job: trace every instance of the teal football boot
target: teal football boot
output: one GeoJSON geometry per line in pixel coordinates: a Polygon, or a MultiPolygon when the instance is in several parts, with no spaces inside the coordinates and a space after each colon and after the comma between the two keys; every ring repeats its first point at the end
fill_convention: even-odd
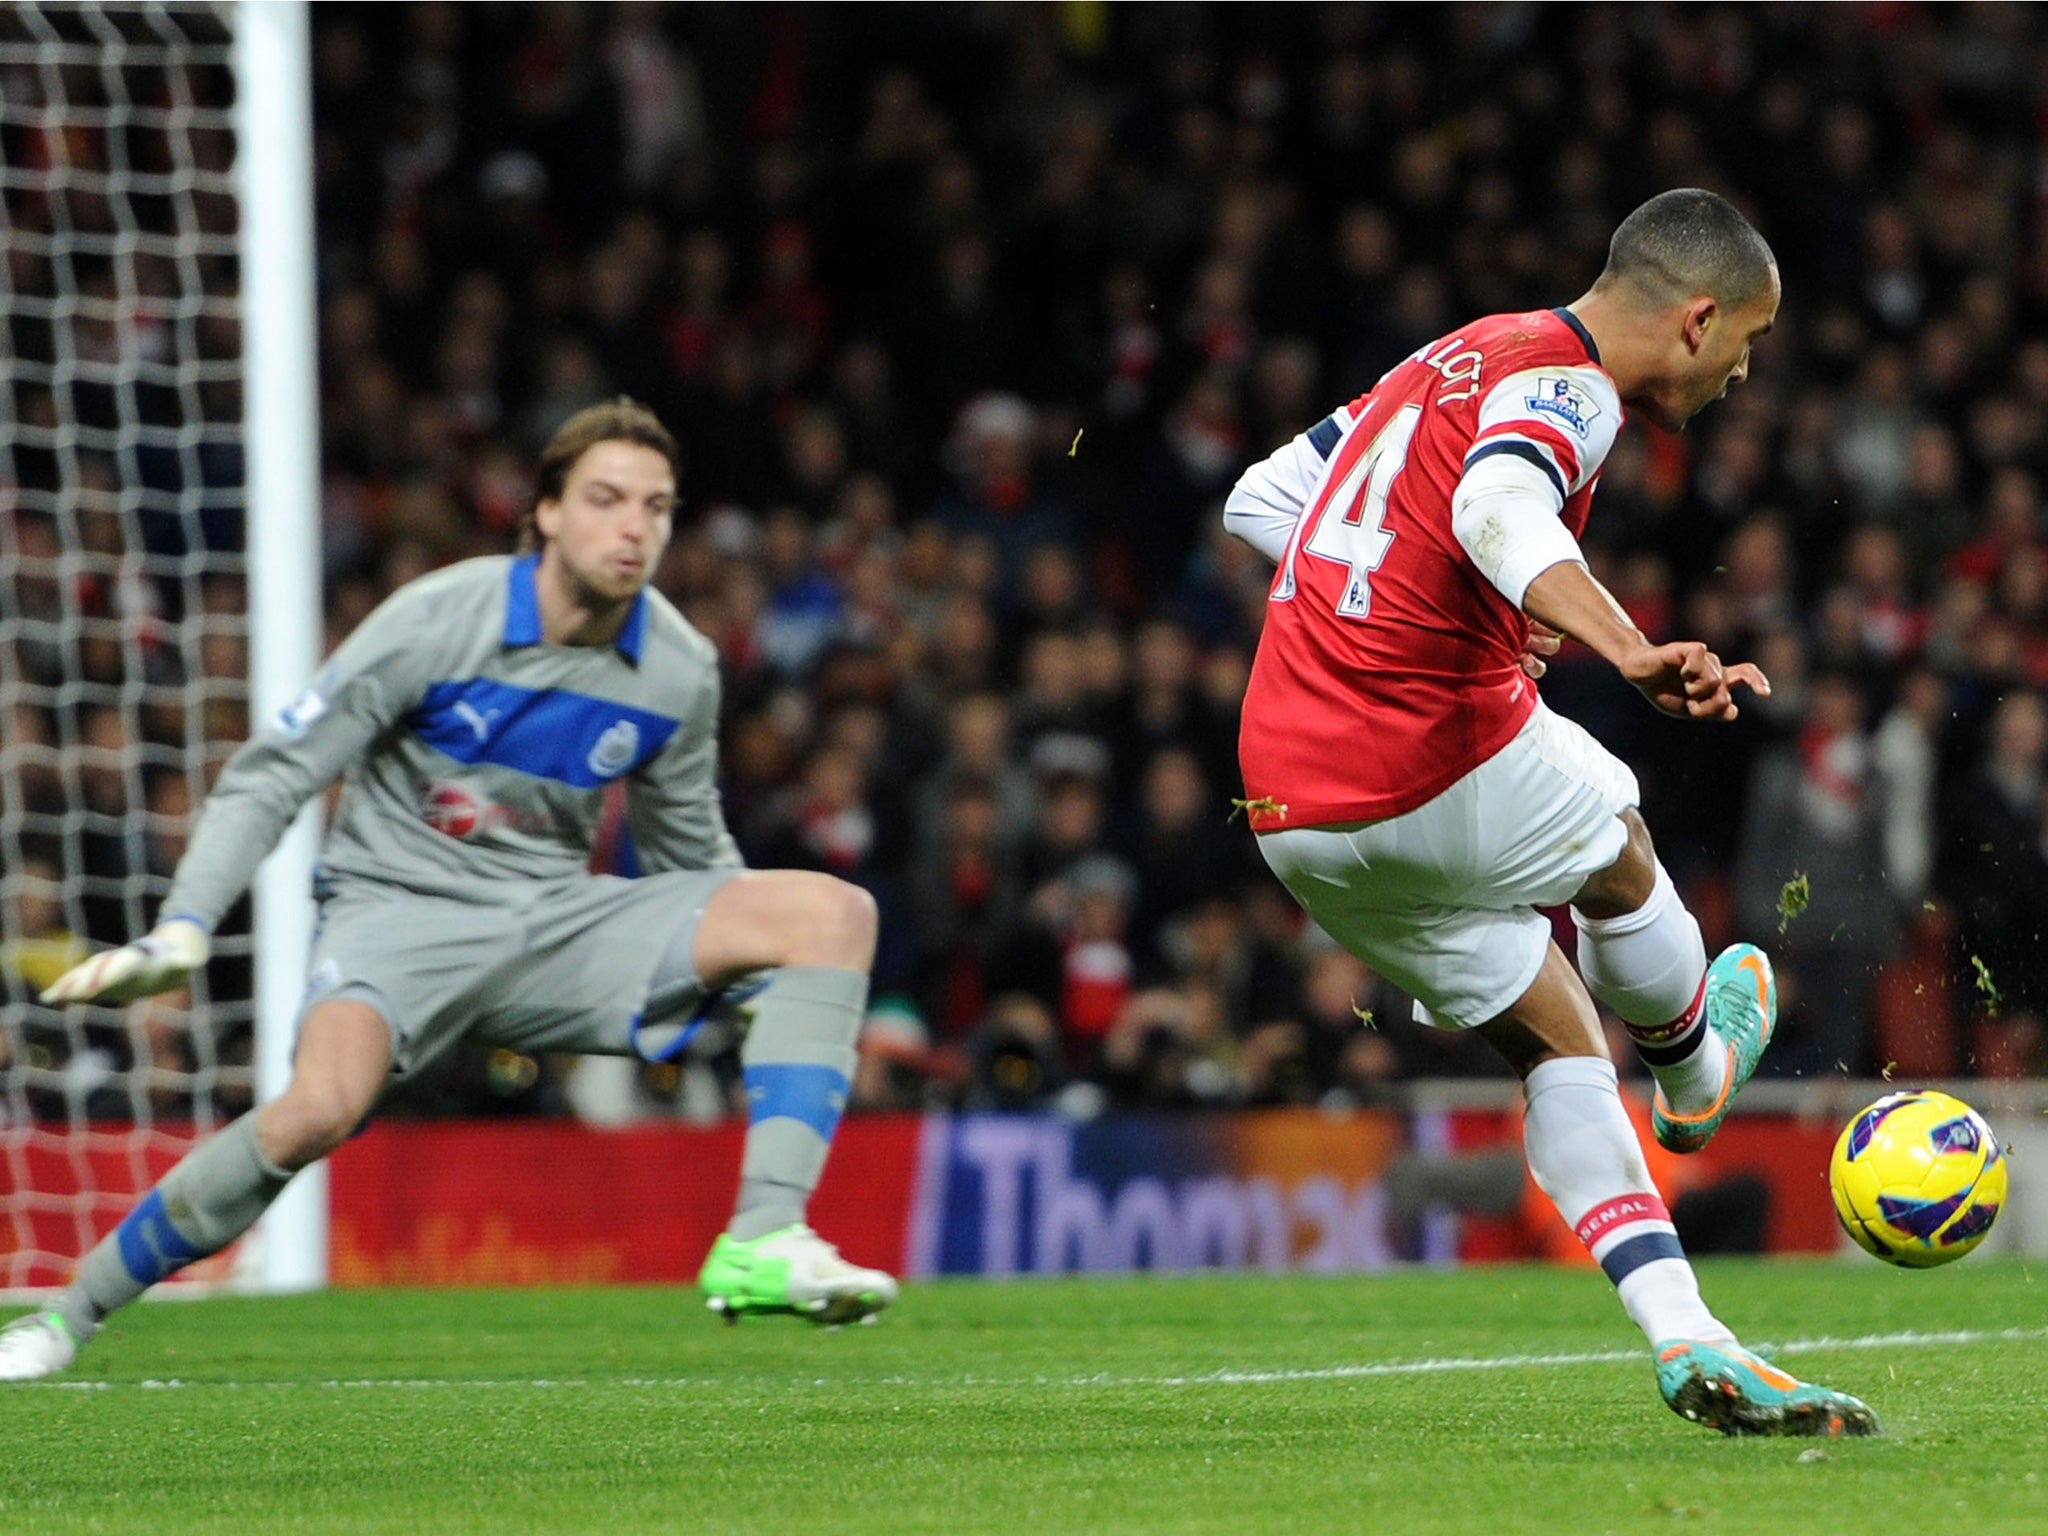
{"type": "Polygon", "coordinates": [[[1765,953],[1753,944],[1737,943],[1724,950],[1710,965],[1705,978],[1704,1007],[1710,1038],[1701,1049],[1724,1048],[1728,1053],[1728,1067],[1722,1090],[1714,1105],[1696,1116],[1682,1116],[1673,1111],[1660,1088],[1654,1095],[1651,1124],[1658,1144],[1675,1153],[1691,1153],[1704,1147],[1717,1132],[1738,1092],[1753,1074],[1776,1026],[1778,1000],[1774,974],[1765,953]]]}
{"type": "Polygon", "coordinates": [[[1730,1435],[1822,1437],[1866,1436],[1880,1433],[1876,1417],[1859,1399],[1824,1387],[1803,1383],[1732,1341],[1717,1343],[1672,1339],[1656,1346],[1656,1365],[1659,1387],[1666,1403],[1680,1416],[1730,1435]]]}

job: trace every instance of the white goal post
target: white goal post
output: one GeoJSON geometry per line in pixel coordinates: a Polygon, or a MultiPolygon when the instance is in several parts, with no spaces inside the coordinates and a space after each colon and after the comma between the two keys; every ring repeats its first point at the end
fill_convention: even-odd
{"type": "MultiPolygon", "coordinates": [[[[184,993],[128,1008],[42,1009],[34,994],[87,948],[144,932],[211,778],[247,728],[287,703],[317,667],[322,642],[308,6],[301,0],[123,0],[91,5],[22,0],[0,9],[0,1293],[46,1291],[185,1148],[285,1082],[310,940],[317,812],[304,813],[259,875],[247,925],[226,925],[211,970],[184,993]]],[[[296,1181],[255,1235],[166,1288],[304,1289],[326,1283],[326,1184],[318,1169],[296,1181]]]]}
{"type": "MultiPolygon", "coordinates": [[[[308,683],[319,660],[322,640],[319,523],[320,492],[310,55],[307,0],[246,0],[238,7],[235,46],[237,171],[245,397],[246,508],[252,721],[273,718],[308,683]]],[[[310,895],[320,829],[316,805],[307,805],[257,875],[255,898],[256,1087],[259,1100],[277,1096],[289,1080],[295,1021],[312,948],[310,895]]],[[[252,1280],[265,1290],[296,1290],[323,1287],[327,1279],[327,1177],[324,1163],[301,1172],[266,1215],[256,1235],[252,1280]]]]}

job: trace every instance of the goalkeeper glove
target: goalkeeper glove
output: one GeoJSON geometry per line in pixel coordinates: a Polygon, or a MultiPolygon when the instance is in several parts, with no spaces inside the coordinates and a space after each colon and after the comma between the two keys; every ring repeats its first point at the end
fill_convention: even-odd
{"type": "Polygon", "coordinates": [[[168,991],[181,986],[192,973],[204,967],[210,955],[210,940],[206,928],[191,919],[173,919],[163,922],[141,940],[96,955],[63,974],[40,995],[45,1005],[79,1002],[115,1003],[168,991]]]}

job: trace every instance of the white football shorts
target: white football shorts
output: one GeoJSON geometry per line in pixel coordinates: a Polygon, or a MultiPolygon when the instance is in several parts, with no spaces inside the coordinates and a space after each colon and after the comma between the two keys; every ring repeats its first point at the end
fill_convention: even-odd
{"type": "Polygon", "coordinates": [[[1257,838],[1265,860],[1306,911],[1334,940],[1417,999],[1416,1019],[1447,1030],[1475,1027],[1504,1013],[1534,982],[1551,940],[1551,925],[1535,908],[1565,904],[1595,874],[1619,858],[1628,836],[1619,814],[1640,800],[1635,775],[1581,727],[1539,704],[1532,718],[1503,749],[1429,802],[1411,812],[1379,821],[1281,829],[1257,838]]]}

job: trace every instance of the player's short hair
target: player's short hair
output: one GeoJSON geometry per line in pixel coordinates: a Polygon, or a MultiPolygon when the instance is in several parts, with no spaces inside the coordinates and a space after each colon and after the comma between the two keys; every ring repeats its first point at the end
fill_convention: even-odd
{"type": "Polygon", "coordinates": [[[1728,309],[1739,309],[1767,290],[1776,259],[1762,236],[1726,198],[1702,188],[1679,188],[1656,195],[1629,214],[1614,232],[1600,285],[1624,285],[1656,305],[1676,303],[1705,293],[1728,309]]]}
{"type": "Polygon", "coordinates": [[[620,441],[638,444],[664,455],[674,475],[680,478],[680,451],[675,438],[650,409],[624,394],[577,411],[558,428],[540,453],[534,502],[520,522],[518,548],[521,554],[537,550],[543,542],[535,515],[541,502],[560,499],[574,465],[589,448],[605,442],[620,441]]]}

